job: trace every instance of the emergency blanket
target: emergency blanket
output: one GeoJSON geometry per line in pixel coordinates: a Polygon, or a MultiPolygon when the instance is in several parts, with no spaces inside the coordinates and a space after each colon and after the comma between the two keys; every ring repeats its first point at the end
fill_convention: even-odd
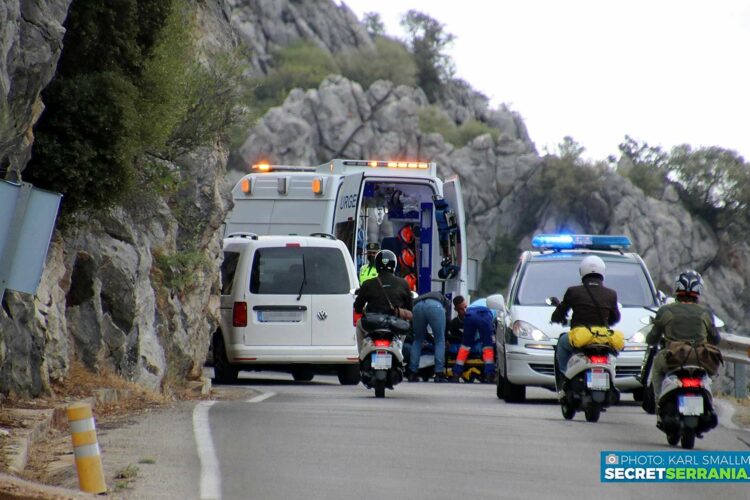
{"type": "Polygon", "coordinates": [[[705,343],[695,345],[686,341],[670,341],[666,349],[665,358],[666,365],[668,370],[674,370],[686,365],[700,366],[710,375],[714,375],[718,373],[719,367],[723,362],[723,357],[718,347],[711,344],[705,343]]]}
{"type": "Polygon", "coordinates": [[[625,342],[623,332],[599,326],[590,327],[582,326],[578,326],[571,329],[568,335],[569,342],[573,347],[580,348],[587,345],[594,344],[604,344],[609,346],[619,352],[623,349],[625,342]]]}

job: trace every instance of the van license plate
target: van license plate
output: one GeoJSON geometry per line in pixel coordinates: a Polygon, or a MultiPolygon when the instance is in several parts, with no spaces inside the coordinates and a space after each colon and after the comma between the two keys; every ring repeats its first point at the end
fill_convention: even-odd
{"type": "Polygon", "coordinates": [[[695,396],[679,395],[678,400],[678,407],[680,415],[693,416],[703,415],[703,400],[702,396],[695,396]]]}
{"type": "Polygon", "coordinates": [[[392,358],[390,353],[386,351],[372,353],[372,363],[371,365],[373,369],[391,369],[392,358]]]}
{"type": "Polygon", "coordinates": [[[586,378],[587,388],[594,390],[606,390],[610,388],[609,373],[603,369],[598,368],[587,370],[586,378]]]}
{"type": "Polygon", "coordinates": [[[258,322],[300,322],[302,319],[302,311],[270,311],[258,311],[258,322]]]}

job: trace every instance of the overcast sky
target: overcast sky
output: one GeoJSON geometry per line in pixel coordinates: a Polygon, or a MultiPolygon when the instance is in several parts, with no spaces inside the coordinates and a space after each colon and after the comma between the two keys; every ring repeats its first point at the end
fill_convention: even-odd
{"type": "Polygon", "coordinates": [[[666,148],[685,143],[695,146],[718,146],[735,150],[750,160],[750,0],[524,0],[379,0],[343,0],[361,20],[365,12],[379,12],[389,35],[405,36],[398,20],[411,8],[424,12],[444,24],[446,31],[457,36],[449,52],[456,63],[457,75],[491,98],[493,106],[504,102],[521,115],[540,153],[551,150],[568,134],[585,147],[588,158],[599,159],[618,153],[617,146],[626,135],[666,148]]]}

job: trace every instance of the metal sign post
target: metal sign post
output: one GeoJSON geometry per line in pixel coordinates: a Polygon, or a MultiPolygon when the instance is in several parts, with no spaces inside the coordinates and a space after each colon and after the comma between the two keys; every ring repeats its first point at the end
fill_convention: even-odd
{"type": "Polygon", "coordinates": [[[0,180],[0,301],[7,289],[33,294],[36,290],[41,277],[61,197],[60,193],[55,193],[34,188],[30,183],[16,184],[0,180]]]}

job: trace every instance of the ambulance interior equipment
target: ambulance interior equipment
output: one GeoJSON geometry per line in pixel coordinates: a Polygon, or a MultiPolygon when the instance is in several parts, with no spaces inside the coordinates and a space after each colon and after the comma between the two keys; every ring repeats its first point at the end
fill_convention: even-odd
{"type": "Polygon", "coordinates": [[[440,244],[440,267],[438,274],[441,280],[456,278],[460,268],[460,234],[454,211],[431,184],[410,181],[406,179],[393,180],[367,179],[363,186],[356,244],[356,263],[359,268],[366,263],[365,248],[368,243],[377,242],[381,248],[393,251],[398,257],[397,274],[406,279],[412,290],[422,294],[432,289],[432,249],[434,244],[440,244]],[[438,241],[433,241],[433,220],[437,221],[438,241]]]}

